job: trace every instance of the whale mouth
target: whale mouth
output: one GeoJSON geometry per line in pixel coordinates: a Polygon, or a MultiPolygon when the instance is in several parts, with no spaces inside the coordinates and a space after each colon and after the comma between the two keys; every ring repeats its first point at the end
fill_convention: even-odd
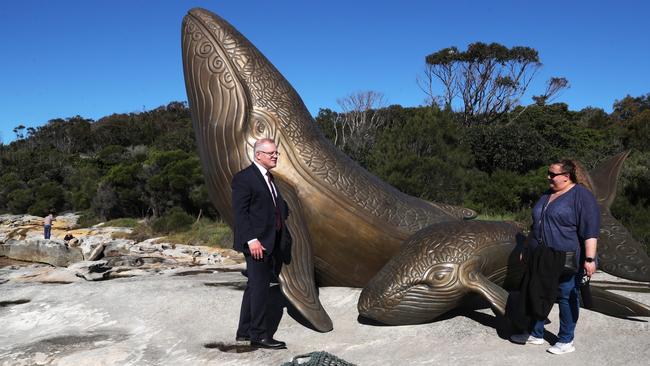
{"type": "Polygon", "coordinates": [[[426,284],[420,283],[394,293],[389,296],[382,295],[382,291],[375,291],[371,288],[364,289],[361,294],[358,305],[359,316],[390,325],[399,325],[418,324],[431,321],[456,307],[465,294],[452,288],[433,288],[426,284]]]}

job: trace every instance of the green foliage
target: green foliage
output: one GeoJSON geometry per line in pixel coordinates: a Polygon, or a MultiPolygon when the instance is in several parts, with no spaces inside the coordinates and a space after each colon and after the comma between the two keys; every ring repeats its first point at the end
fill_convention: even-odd
{"type": "Polygon", "coordinates": [[[73,210],[80,211],[89,209],[97,191],[98,185],[101,180],[101,175],[100,168],[93,162],[88,159],[80,159],[73,164],[73,168],[71,172],[67,174],[64,180],[64,186],[69,187],[69,200],[73,210]]]}
{"type": "Polygon", "coordinates": [[[32,202],[27,209],[27,213],[38,216],[46,216],[50,211],[59,212],[67,208],[66,203],[65,190],[56,183],[42,178],[30,182],[30,186],[35,187],[32,188],[30,193],[32,202]]]}
{"type": "MultiPolygon", "coordinates": [[[[598,128],[585,127],[583,117],[590,112],[570,112],[566,104],[559,103],[548,106],[530,106],[524,111],[518,110],[512,113],[518,114],[516,120],[503,128],[502,132],[508,131],[521,143],[510,147],[516,148],[516,154],[522,155],[529,164],[516,171],[522,172],[535,167],[531,159],[536,151],[541,162],[545,164],[552,160],[563,158],[574,158],[579,160],[586,166],[591,168],[604,158],[612,155],[624,149],[621,145],[617,136],[618,132],[607,125],[596,126],[598,128]],[[526,148],[520,138],[526,136],[529,140],[530,148],[526,148]],[[517,133],[514,129],[522,130],[517,133]]],[[[482,151],[478,151],[483,157],[497,155],[498,152],[491,153],[482,151]]],[[[507,139],[507,133],[500,136],[497,140],[507,139]]],[[[497,165],[495,168],[504,168],[497,165]]],[[[498,127],[493,128],[498,131],[498,127]]]]}
{"type": "Polygon", "coordinates": [[[478,211],[479,212],[491,215],[506,215],[509,213],[516,213],[524,209],[532,207],[539,197],[548,187],[545,177],[546,167],[542,167],[522,175],[511,171],[498,170],[491,174],[478,174],[472,182],[468,193],[465,197],[465,205],[478,211]]]}
{"type": "Polygon", "coordinates": [[[613,111],[612,116],[615,120],[623,122],[626,121],[643,112],[650,109],[650,93],[642,96],[636,97],[632,97],[628,95],[620,101],[616,100],[613,106],[613,111]]]}
{"type": "Polygon", "coordinates": [[[649,254],[650,254],[650,150],[642,153],[635,152],[629,157],[624,165],[622,170],[618,194],[611,208],[613,216],[620,220],[632,233],[635,238],[645,243],[649,254]]]}
{"type": "Polygon", "coordinates": [[[625,131],[622,136],[625,144],[630,148],[642,151],[650,151],[650,109],[645,109],[624,122],[625,127],[625,131]]]}
{"type": "MultiPolygon", "coordinates": [[[[529,223],[531,205],[547,187],[545,179],[546,164],[560,157],[576,157],[589,169],[613,154],[628,149],[634,150],[624,165],[618,194],[611,211],[638,239],[648,244],[650,235],[650,94],[638,97],[626,97],[615,103],[611,114],[594,107],[572,112],[565,104],[542,104],[516,108],[487,126],[464,126],[462,114],[430,107],[404,108],[400,106],[368,110],[367,117],[381,116],[382,120],[359,136],[367,140],[344,146],[344,151],[380,178],[404,192],[428,200],[471,207],[489,219],[513,219],[529,223]]],[[[114,114],[96,122],[78,117],[52,120],[39,128],[15,128],[22,137],[8,145],[0,144],[0,212],[44,214],[51,209],[84,211],[80,225],[89,226],[103,220],[125,217],[146,221],[135,226],[132,238],[143,240],[157,234],[182,231],[177,242],[230,244],[230,231],[217,221],[218,214],[210,203],[196,149],[189,110],[182,102],[139,113],[114,114]],[[200,215],[206,219],[196,223],[194,218],[200,215]]],[[[315,120],[330,140],[336,139],[334,126],[346,115],[322,108],[315,120]]],[[[504,49],[486,46],[468,48],[472,60],[501,55],[504,49]]],[[[505,76],[496,83],[505,88],[513,85],[505,76]]],[[[440,53],[441,62],[452,55],[440,53]]]]}
{"type": "Polygon", "coordinates": [[[316,117],[315,116],[315,121],[320,127],[327,139],[334,142],[335,136],[335,126],[337,119],[338,113],[335,112],[329,109],[320,109],[316,117]]]}
{"type": "Polygon", "coordinates": [[[121,218],[117,219],[111,220],[105,223],[104,226],[117,227],[124,227],[133,228],[139,225],[139,220],[132,218],[121,218]]]}
{"type": "Polygon", "coordinates": [[[192,225],[190,230],[171,234],[164,239],[173,243],[189,245],[198,245],[225,248],[232,248],[232,232],[228,225],[222,222],[206,219],[202,219],[192,225]]]}
{"type": "Polygon", "coordinates": [[[7,206],[10,212],[15,213],[23,213],[27,212],[29,207],[33,204],[35,200],[32,190],[28,188],[20,188],[14,190],[7,195],[8,201],[7,206]]]}
{"type": "Polygon", "coordinates": [[[19,189],[23,189],[27,188],[27,184],[21,180],[17,173],[10,172],[0,176],[0,213],[2,208],[6,208],[8,204],[9,200],[9,194],[14,191],[19,189]]]}
{"type": "Polygon", "coordinates": [[[389,116],[390,126],[381,133],[368,159],[370,169],[382,179],[404,192],[424,199],[454,203],[462,202],[462,195],[465,190],[463,177],[471,166],[471,157],[465,146],[461,142],[462,131],[446,112],[436,111],[429,108],[401,109],[393,109],[389,116]]]}
{"type": "Polygon", "coordinates": [[[79,217],[78,222],[77,222],[80,227],[91,227],[101,222],[100,218],[94,215],[94,213],[90,210],[85,210],[80,213],[79,217]]]}
{"type": "Polygon", "coordinates": [[[124,238],[132,240],[139,242],[149,239],[157,235],[157,234],[153,229],[148,223],[140,223],[135,226],[130,234],[124,238]]]}
{"type": "MultiPolygon", "coordinates": [[[[462,111],[458,114],[464,125],[468,126],[478,124],[490,124],[498,120],[518,104],[518,100],[525,92],[535,72],[541,65],[537,51],[531,47],[516,46],[509,49],[501,44],[495,43],[487,44],[480,42],[469,44],[466,51],[460,51],[455,47],[445,48],[429,55],[425,59],[426,65],[424,90],[433,90],[432,84],[434,79],[439,80],[444,89],[441,105],[445,108],[451,108],[457,99],[462,106],[462,111]]],[[[433,94],[428,97],[434,98],[433,94]]]]}
{"type": "Polygon", "coordinates": [[[466,140],[475,159],[476,166],[479,170],[489,173],[499,170],[505,170],[520,173],[524,173],[543,165],[553,147],[543,138],[539,132],[533,129],[522,128],[516,125],[510,124],[506,125],[476,126],[468,129],[466,140]]]}
{"type": "Polygon", "coordinates": [[[189,230],[194,220],[193,217],[189,215],[179,207],[174,207],[169,210],[163,216],[158,218],[153,221],[151,226],[155,232],[161,233],[178,232],[189,230]]]}

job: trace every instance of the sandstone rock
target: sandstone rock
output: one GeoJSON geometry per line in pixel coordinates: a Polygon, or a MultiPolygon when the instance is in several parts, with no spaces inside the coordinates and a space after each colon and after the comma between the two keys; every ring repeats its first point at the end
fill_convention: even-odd
{"type": "MultiPolygon", "coordinates": [[[[27,215],[0,215],[0,243],[4,243],[10,239],[23,240],[36,239],[43,238],[43,217],[27,215]]],[[[68,231],[78,227],[77,223],[79,215],[72,213],[55,216],[52,229],[52,238],[55,239],[61,237],[68,231]]]]}
{"type": "Polygon", "coordinates": [[[116,267],[112,269],[108,275],[109,279],[120,278],[126,278],[140,276],[146,276],[158,273],[159,269],[156,268],[152,269],[133,268],[125,267],[116,267]]]}
{"type": "Polygon", "coordinates": [[[73,264],[68,267],[69,270],[74,273],[77,277],[82,278],[88,281],[104,280],[109,278],[109,273],[112,268],[106,260],[101,260],[97,261],[84,261],[73,264]]]}
{"type": "Polygon", "coordinates": [[[78,238],[74,238],[68,241],[68,245],[71,247],[79,247],[81,244],[81,240],[78,238]]]}
{"type": "Polygon", "coordinates": [[[106,267],[108,262],[105,260],[97,260],[95,261],[82,261],[69,265],[67,268],[72,271],[90,271],[101,272],[100,268],[106,267]]]}
{"type": "Polygon", "coordinates": [[[191,248],[189,248],[178,246],[174,249],[163,250],[162,253],[165,256],[171,257],[176,259],[183,260],[190,262],[193,262],[193,258],[201,256],[201,251],[191,248]],[[198,252],[198,255],[195,253],[198,252]]]}
{"type": "MultiPolygon", "coordinates": [[[[82,281],[67,285],[7,283],[0,286],[5,306],[0,313],[0,365],[34,365],[41,362],[51,365],[273,365],[280,365],[297,355],[322,350],[358,365],[471,365],[494,366],[511,365],[546,366],[555,362],[579,365],[607,365],[646,366],[650,357],[648,342],[648,323],[609,317],[589,310],[581,310],[575,341],[576,352],[555,357],[544,350],[550,346],[521,346],[508,341],[509,333],[490,309],[460,309],[432,323],[395,327],[368,325],[357,320],[357,305],[360,289],[325,287],[319,289],[321,301],[334,321],[334,330],[328,333],[315,332],[285,314],[274,338],[288,342],[286,350],[253,350],[243,353],[232,352],[239,313],[243,286],[247,280],[237,272],[199,273],[195,275],[174,275],[138,276],[147,272],[138,269],[117,271],[114,267],[109,276],[137,277],[127,280],[86,283],[82,281]]],[[[635,284],[635,289],[622,294],[648,304],[650,299],[646,284],[635,284]]],[[[547,325],[546,341],[555,341],[559,325],[556,305],[549,316],[551,323],[547,325]]],[[[595,280],[607,286],[630,283],[597,272],[595,280]]]]}
{"type": "Polygon", "coordinates": [[[16,215],[4,214],[0,216],[0,225],[8,227],[31,226],[42,226],[43,218],[41,217],[29,215],[16,215]]]}
{"type": "Polygon", "coordinates": [[[69,266],[69,264],[83,260],[82,251],[78,248],[71,248],[61,241],[55,240],[36,239],[18,240],[10,239],[4,245],[5,256],[9,258],[26,261],[45,263],[61,267],[69,266]]]}
{"type": "Polygon", "coordinates": [[[139,267],[145,265],[160,264],[171,265],[175,265],[179,262],[171,258],[167,258],[160,256],[118,256],[116,257],[105,257],[108,263],[108,265],[116,267],[120,266],[133,267],[139,267]]]}
{"type": "Polygon", "coordinates": [[[83,254],[85,260],[91,261],[95,260],[103,255],[103,250],[106,244],[107,243],[112,240],[109,235],[99,234],[95,235],[89,235],[82,238],[79,246],[83,254]]]}
{"type": "Polygon", "coordinates": [[[64,230],[69,230],[74,229],[79,227],[78,223],[79,215],[74,213],[66,213],[61,215],[55,216],[55,219],[53,223],[53,229],[64,230]]]}
{"type": "Polygon", "coordinates": [[[126,239],[113,239],[106,243],[105,247],[103,252],[105,257],[121,256],[133,254],[133,252],[139,251],[134,246],[134,241],[126,239]]]}
{"type": "Polygon", "coordinates": [[[82,280],[76,276],[75,272],[69,270],[66,268],[58,267],[56,268],[52,268],[48,271],[44,271],[44,272],[36,276],[32,277],[30,282],[34,282],[57,284],[65,284],[77,282],[82,280]]]}

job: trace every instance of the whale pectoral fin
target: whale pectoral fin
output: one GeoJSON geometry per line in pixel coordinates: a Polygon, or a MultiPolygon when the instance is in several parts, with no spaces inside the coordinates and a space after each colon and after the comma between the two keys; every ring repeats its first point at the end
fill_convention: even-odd
{"type": "Polygon", "coordinates": [[[592,300],[591,310],[615,317],[650,317],[650,307],[631,299],[608,291],[595,285],[590,285],[590,289],[592,300]]]}
{"type": "Polygon", "coordinates": [[[315,329],[321,332],[327,332],[333,330],[333,325],[329,316],[319,301],[317,289],[314,278],[314,271],[313,256],[310,237],[304,218],[302,207],[295,191],[290,186],[280,182],[280,189],[291,211],[286,223],[291,234],[292,242],[290,263],[283,266],[280,276],[281,289],[286,298],[315,329]]]}
{"type": "Polygon", "coordinates": [[[505,315],[507,299],[508,299],[508,292],[491,281],[481,273],[477,271],[468,272],[468,277],[464,281],[470,291],[479,294],[490,303],[493,309],[501,315],[505,315]]]}
{"type": "Polygon", "coordinates": [[[618,277],[636,281],[650,282],[650,259],[640,242],[634,239],[626,228],[607,211],[601,213],[601,225],[600,236],[598,242],[598,249],[599,267],[605,272],[618,277]]]}

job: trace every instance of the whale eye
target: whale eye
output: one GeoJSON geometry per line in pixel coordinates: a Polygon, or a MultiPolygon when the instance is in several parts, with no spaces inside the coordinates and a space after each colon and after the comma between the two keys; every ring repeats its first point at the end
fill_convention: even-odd
{"type": "Polygon", "coordinates": [[[437,264],[432,266],[425,274],[423,279],[426,284],[432,287],[442,287],[446,286],[450,284],[456,280],[456,264],[443,263],[445,264],[437,264]]]}
{"type": "Polygon", "coordinates": [[[258,135],[265,135],[266,127],[266,125],[262,122],[263,121],[257,120],[255,122],[255,128],[254,126],[255,134],[258,135]]]}
{"type": "Polygon", "coordinates": [[[451,275],[451,272],[447,271],[440,271],[433,274],[434,280],[439,282],[444,280],[451,275]]]}
{"type": "Polygon", "coordinates": [[[276,122],[275,118],[271,115],[262,111],[256,110],[251,113],[249,129],[249,133],[253,140],[264,138],[269,138],[276,139],[275,132],[275,128],[276,122]]]}

